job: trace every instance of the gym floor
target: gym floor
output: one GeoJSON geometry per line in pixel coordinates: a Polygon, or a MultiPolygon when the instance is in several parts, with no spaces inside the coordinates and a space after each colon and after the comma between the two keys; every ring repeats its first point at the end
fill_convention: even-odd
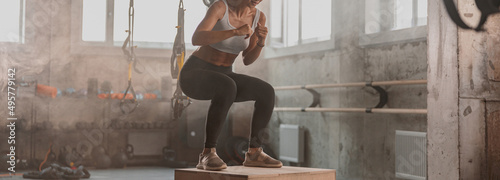
{"type": "MultiPolygon", "coordinates": [[[[88,169],[91,175],[90,180],[95,179],[117,180],[130,179],[136,179],[159,180],[174,180],[174,170],[176,169],[164,167],[128,167],[123,169],[88,169]]],[[[6,178],[11,179],[24,179],[21,174],[20,176],[4,177],[0,177],[0,179],[6,178]]],[[[19,173],[24,173],[23,171],[19,173]]]]}

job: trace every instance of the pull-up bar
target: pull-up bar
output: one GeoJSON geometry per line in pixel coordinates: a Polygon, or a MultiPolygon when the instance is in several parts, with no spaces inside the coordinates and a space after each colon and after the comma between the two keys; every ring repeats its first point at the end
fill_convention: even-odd
{"type": "Polygon", "coordinates": [[[307,108],[293,107],[276,107],[273,111],[296,112],[354,112],[377,113],[387,113],[410,114],[427,114],[427,109],[408,109],[386,108],[381,108],[387,103],[388,99],[388,95],[386,91],[379,86],[394,85],[408,85],[427,84],[427,80],[399,80],[397,81],[389,81],[367,82],[344,83],[338,84],[322,84],[287,86],[275,87],[274,90],[288,90],[305,89],[313,95],[313,101],[311,105],[307,108]],[[316,108],[320,103],[320,94],[313,88],[325,88],[348,87],[364,87],[364,86],[373,88],[375,90],[379,93],[379,103],[375,107],[371,108],[316,108]]]}

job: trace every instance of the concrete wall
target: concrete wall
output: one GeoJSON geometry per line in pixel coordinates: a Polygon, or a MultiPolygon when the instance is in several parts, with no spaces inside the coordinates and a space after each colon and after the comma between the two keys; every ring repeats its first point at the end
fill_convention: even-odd
{"type": "MultiPolygon", "coordinates": [[[[250,69],[253,65],[243,68],[237,66],[237,70],[257,76],[262,75],[262,67],[266,68],[268,76],[262,76],[274,86],[342,83],[353,82],[427,79],[427,44],[425,40],[418,40],[411,42],[398,42],[379,44],[361,47],[359,43],[361,24],[359,20],[361,15],[355,9],[359,8],[363,1],[348,2],[339,0],[334,2],[336,7],[346,11],[335,11],[335,40],[336,48],[331,50],[266,59],[261,59],[257,62],[264,61],[265,65],[258,64],[257,71],[243,69],[250,69]]],[[[371,114],[355,113],[279,112],[275,112],[269,125],[270,137],[269,141],[275,151],[279,150],[278,143],[279,124],[297,124],[303,126],[306,131],[305,162],[301,166],[338,169],[337,174],[338,179],[395,179],[395,157],[394,150],[395,130],[404,130],[425,132],[427,127],[426,115],[371,114]]],[[[370,88],[355,88],[346,88],[316,89],[321,95],[321,107],[372,107],[378,103],[378,94],[370,88]]],[[[427,91],[425,86],[418,85],[414,86],[384,86],[390,96],[386,108],[426,108],[427,91]]],[[[310,93],[302,90],[291,90],[289,91],[277,91],[277,107],[307,107],[312,101],[310,93]]],[[[238,129],[238,134],[242,136],[248,136],[248,127],[238,129]]],[[[261,8],[266,10],[266,0],[261,8]]],[[[249,122],[249,117],[241,122],[249,122]]]]}
{"type": "MultiPolygon", "coordinates": [[[[428,86],[429,95],[428,100],[428,179],[498,179],[498,147],[498,115],[499,83],[496,77],[498,71],[497,67],[500,60],[498,56],[498,45],[500,41],[498,37],[500,16],[496,15],[490,17],[484,27],[487,31],[481,32],[459,29],[449,18],[442,2],[438,0],[430,0],[429,4],[428,57],[429,66],[428,75],[429,79],[428,86]]],[[[458,9],[460,13],[466,15],[462,18],[469,24],[478,24],[480,15],[474,1],[470,0],[458,1],[458,9]]]]}

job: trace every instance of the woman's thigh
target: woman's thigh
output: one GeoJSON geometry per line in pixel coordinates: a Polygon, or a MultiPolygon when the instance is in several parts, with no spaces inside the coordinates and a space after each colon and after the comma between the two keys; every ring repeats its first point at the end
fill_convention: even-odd
{"type": "Polygon", "coordinates": [[[260,98],[274,98],[274,88],[268,83],[258,78],[253,77],[246,75],[234,73],[230,74],[228,74],[229,77],[233,79],[236,84],[237,90],[236,98],[235,102],[239,102],[246,101],[256,100],[260,98]]]}
{"type": "Polygon", "coordinates": [[[182,71],[180,77],[180,85],[183,92],[189,97],[194,99],[203,100],[209,100],[213,98],[216,93],[229,93],[236,90],[236,85],[234,81],[229,77],[225,74],[218,72],[209,70],[199,69],[194,69],[187,71],[182,71]]]}

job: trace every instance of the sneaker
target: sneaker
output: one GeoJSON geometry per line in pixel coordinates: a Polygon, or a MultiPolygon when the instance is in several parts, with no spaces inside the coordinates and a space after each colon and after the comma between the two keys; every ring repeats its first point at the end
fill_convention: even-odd
{"type": "Polygon", "coordinates": [[[197,166],[195,167],[198,169],[211,170],[215,170],[213,171],[220,170],[228,168],[227,167],[226,163],[216,154],[215,148],[211,148],[211,151],[207,153],[201,153],[199,156],[199,162],[197,166]]]}
{"type": "Polygon", "coordinates": [[[271,157],[264,152],[262,148],[259,148],[258,151],[251,154],[247,152],[245,155],[245,160],[243,163],[244,166],[255,167],[261,167],[278,168],[282,167],[282,162],[271,157]]]}

